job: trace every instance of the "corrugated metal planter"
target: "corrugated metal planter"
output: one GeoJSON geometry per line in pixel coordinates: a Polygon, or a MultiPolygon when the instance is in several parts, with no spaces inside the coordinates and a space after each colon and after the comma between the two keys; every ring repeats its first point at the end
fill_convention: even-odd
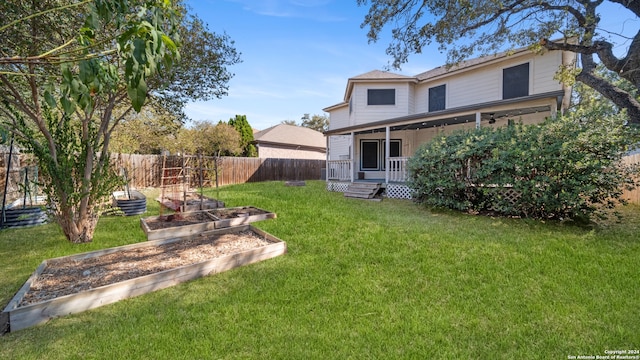
{"type": "Polygon", "coordinates": [[[48,216],[44,208],[39,206],[33,207],[15,208],[7,209],[3,212],[4,218],[2,223],[4,227],[26,227],[44,224],[48,222],[48,216]]]}
{"type": "Polygon", "coordinates": [[[127,191],[129,192],[121,191],[117,191],[112,194],[114,201],[114,206],[118,207],[123,211],[125,215],[129,216],[142,214],[147,211],[147,200],[145,195],[138,191],[134,190],[127,191]]]}
{"type": "Polygon", "coordinates": [[[272,235],[254,227],[247,225],[211,231],[205,233],[179,238],[145,242],[53,259],[45,260],[32,275],[9,303],[0,316],[0,329],[7,328],[11,331],[16,331],[39,324],[53,318],[81,312],[98,307],[172,286],[189,280],[269,259],[286,253],[286,243],[272,235]],[[208,259],[197,263],[138,277],[72,294],[66,295],[43,301],[21,306],[20,305],[32,284],[44,270],[48,262],[59,261],[77,261],[112,254],[124,250],[139,249],[192,239],[197,236],[219,236],[243,232],[250,231],[267,241],[268,245],[258,247],[243,251],[208,259]]]}

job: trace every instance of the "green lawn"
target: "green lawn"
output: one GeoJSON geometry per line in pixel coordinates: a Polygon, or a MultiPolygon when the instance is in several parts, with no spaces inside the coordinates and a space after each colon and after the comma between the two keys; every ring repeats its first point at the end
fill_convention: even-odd
{"type": "MultiPolygon", "coordinates": [[[[339,193],[326,192],[323,182],[308,182],[306,187],[286,187],[281,181],[230,186],[208,193],[231,206],[251,205],[277,212],[277,218],[254,224],[287,242],[287,255],[82,313],[50,321],[46,324],[0,337],[0,359],[15,359],[358,359],[567,359],[569,355],[604,355],[605,350],[640,349],[640,206],[623,207],[623,222],[610,221],[592,227],[514,219],[494,218],[428,210],[409,201],[385,199],[381,202],[346,199],[339,193]]],[[[6,304],[43,259],[146,240],[137,217],[102,217],[93,244],[69,245],[55,225],[0,231],[0,303],[6,304]]],[[[158,213],[158,206],[150,200],[148,216],[158,213]]]]}

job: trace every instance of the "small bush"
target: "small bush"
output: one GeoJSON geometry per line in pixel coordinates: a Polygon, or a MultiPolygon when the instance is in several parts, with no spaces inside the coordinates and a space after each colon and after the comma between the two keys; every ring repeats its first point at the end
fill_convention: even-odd
{"type": "Polygon", "coordinates": [[[547,121],[539,125],[516,125],[497,128],[484,127],[480,129],[457,132],[451,135],[439,137],[421,146],[409,161],[409,185],[414,191],[415,200],[431,206],[443,207],[464,211],[490,211],[505,215],[552,219],[591,218],[599,209],[612,207],[621,202],[621,191],[634,185],[632,174],[637,170],[622,166],[620,160],[626,150],[638,141],[638,130],[624,125],[622,115],[605,118],[569,116],[547,121]],[[515,193],[517,200],[505,195],[505,188],[515,193]]]}

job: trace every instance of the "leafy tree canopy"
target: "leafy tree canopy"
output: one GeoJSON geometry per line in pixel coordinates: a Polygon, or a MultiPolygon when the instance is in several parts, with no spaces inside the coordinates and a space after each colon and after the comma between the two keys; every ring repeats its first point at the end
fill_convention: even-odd
{"type": "Polygon", "coordinates": [[[313,116],[309,117],[309,114],[305,114],[302,118],[301,127],[305,127],[321,132],[327,131],[329,124],[329,119],[327,116],[314,114],[313,116]]]}
{"type": "Polygon", "coordinates": [[[385,0],[357,0],[359,5],[371,5],[361,26],[369,29],[367,35],[370,41],[377,41],[381,32],[386,25],[391,26],[392,40],[386,52],[393,57],[393,66],[399,68],[412,53],[421,53],[434,43],[438,44],[437,50],[447,52],[449,64],[456,63],[474,54],[488,55],[508,47],[524,47],[529,46],[533,49],[566,50],[580,55],[579,71],[573,73],[570,77],[594,89],[622,109],[626,109],[631,122],[640,124],[640,103],[635,95],[598,75],[596,69],[598,60],[608,69],[628,81],[637,90],[640,86],[640,30],[629,38],[602,27],[600,22],[599,7],[606,2],[618,4],[622,10],[620,15],[636,20],[640,14],[640,1],[616,0],[499,0],[426,1],[412,0],[389,1],[385,0]],[[628,44],[627,52],[617,57],[612,50],[620,44],[613,42],[614,37],[628,44]]]}
{"type": "Polygon", "coordinates": [[[238,131],[232,126],[224,122],[220,122],[215,125],[206,121],[197,122],[190,128],[184,128],[179,131],[177,142],[172,146],[167,147],[174,152],[182,152],[190,154],[199,154],[207,156],[235,156],[242,153],[241,141],[241,137],[238,131]]]}
{"type": "Polygon", "coordinates": [[[240,134],[241,138],[242,156],[249,157],[257,157],[257,149],[253,143],[254,139],[253,134],[253,130],[248,121],[247,120],[246,115],[236,115],[235,118],[231,118],[228,123],[230,125],[234,127],[240,134]]]}
{"type": "Polygon", "coordinates": [[[168,0],[89,0],[73,2],[54,0],[0,2],[0,12],[4,17],[0,30],[0,117],[4,125],[11,129],[15,138],[37,157],[47,199],[53,206],[55,218],[69,241],[77,243],[92,241],[98,217],[97,209],[103,198],[114,190],[119,180],[110,168],[108,148],[111,134],[115,125],[133,109],[140,111],[147,98],[150,81],[160,69],[169,69],[179,57],[176,27],[180,18],[175,6],[168,0]]]}
{"type": "Polygon", "coordinates": [[[162,106],[156,104],[153,97],[148,106],[144,107],[140,113],[131,113],[126,116],[113,131],[111,138],[110,151],[118,153],[141,154],[160,154],[164,149],[169,149],[170,145],[174,143],[178,134],[182,127],[182,122],[172,112],[164,110],[162,106]]]}
{"type": "Polygon", "coordinates": [[[207,24],[195,15],[188,13],[188,8],[180,7],[181,21],[177,29],[181,44],[180,53],[182,58],[168,70],[161,73],[154,80],[154,86],[151,95],[157,98],[156,105],[162,108],[162,111],[170,111],[177,119],[185,119],[184,106],[189,102],[198,100],[203,101],[219,98],[228,94],[228,83],[234,75],[228,68],[240,62],[240,54],[235,48],[235,44],[226,33],[218,34],[210,31],[207,24]]]}
{"type": "Polygon", "coordinates": [[[302,116],[300,124],[294,120],[282,120],[281,124],[304,127],[312,129],[321,132],[327,131],[329,124],[329,119],[327,116],[314,114],[315,115],[311,116],[307,113],[302,116]]]}

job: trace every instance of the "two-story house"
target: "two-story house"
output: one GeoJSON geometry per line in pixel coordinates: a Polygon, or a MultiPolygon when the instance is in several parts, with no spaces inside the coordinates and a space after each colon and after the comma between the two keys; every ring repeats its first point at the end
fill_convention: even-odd
{"type": "Polygon", "coordinates": [[[553,51],[536,54],[525,48],[505,53],[469,60],[449,68],[442,66],[414,76],[407,76],[376,70],[348,79],[343,101],[323,109],[330,114],[330,125],[327,133],[327,189],[344,192],[353,181],[372,181],[380,183],[389,198],[411,198],[410,190],[405,186],[407,158],[415,152],[420,144],[430,141],[437,134],[464,128],[477,128],[483,126],[503,126],[510,122],[539,123],[568,107],[571,89],[553,78],[561,65],[572,66],[575,62],[575,55],[569,52],[553,51]]]}

